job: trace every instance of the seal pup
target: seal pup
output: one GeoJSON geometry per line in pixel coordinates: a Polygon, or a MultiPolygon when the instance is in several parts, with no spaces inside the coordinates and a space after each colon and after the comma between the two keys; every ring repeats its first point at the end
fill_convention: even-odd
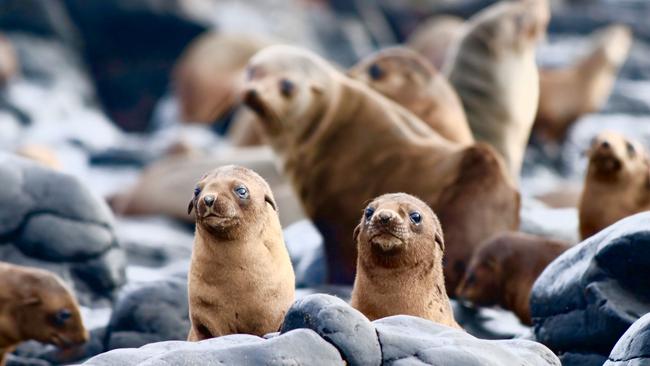
{"type": "Polygon", "coordinates": [[[183,53],[174,67],[172,75],[174,93],[178,99],[181,119],[186,122],[211,124],[220,119],[239,103],[240,88],[243,80],[243,72],[249,58],[269,42],[251,35],[237,34],[227,34],[215,32],[206,32],[192,41],[183,53]]]}
{"type": "Polygon", "coordinates": [[[632,42],[632,34],[630,28],[624,25],[612,25],[596,31],[592,36],[592,48],[590,53],[571,66],[553,69],[540,69],[540,92],[539,105],[533,131],[534,136],[543,142],[551,142],[562,143],[570,127],[580,116],[597,111],[605,104],[612,90],[617,74],[627,58],[632,42]]]}
{"type": "Polygon", "coordinates": [[[530,313],[529,299],[533,284],[548,264],[570,247],[569,243],[544,238],[518,232],[506,232],[488,240],[475,251],[462,281],[457,290],[457,299],[467,301],[479,306],[500,306],[515,313],[521,322],[528,325],[532,324],[530,313]]]}
{"type": "Polygon", "coordinates": [[[265,48],[250,60],[244,102],[256,113],[271,146],[281,158],[284,172],[292,184],[305,210],[324,238],[330,283],[353,283],[356,264],[356,247],[350,236],[358,222],[358,210],[370,200],[387,192],[405,192],[419,197],[436,211],[444,227],[449,243],[445,259],[445,279],[451,294],[462,274],[475,246],[498,232],[517,229],[519,222],[519,194],[511,181],[497,152],[485,144],[476,144],[468,147],[446,140],[407,110],[363,84],[344,75],[323,59],[311,52],[300,48],[279,45],[265,48]]]}
{"type": "Polygon", "coordinates": [[[200,179],[188,207],[188,214],[196,209],[196,231],[190,269],[188,276],[189,308],[191,327],[188,337],[188,341],[197,341],[229,334],[244,333],[261,336],[278,330],[286,312],[294,300],[295,292],[295,278],[291,262],[284,242],[275,201],[270,188],[264,179],[250,169],[230,165],[215,169],[200,179]]]}
{"type": "Polygon", "coordinates": [[[643,146],[637,142],[629,140],[619,133],[606,131],[595,137],[588,152],[589,162],[584,187],[579,206],[579,224],[581,238],[585,239],[621,219],[636,213],[650,209],[650,160],[647,152],[643,146]]]}
{"type": "Polygon", "coordinates": [[[444,70],[450,82],[457,92],[463,104],[470,127],[476,140],[488,142],[501,153],[512,178],[518,182],[524,155],[537,109],[539,97],[539,76],[535,57],[536,43],[544,35],[550,16],[549,6],[546,0],[519,0],[498,2],[481,11],[469,19],[464,30],[451,51],[444,70]]]}
{"type": "Polygon", "coordinates": [[[467,145],[474,142],[461,102],[457,95],[444,76],[435,69],[421,56],[414,51],[403,47],[394,47],[385,49],[370,55],[351,68],[348,72],[349,76],[363,82],[375,90],[409,110],[445,138],[451,141],[467,145]]]}
{"type": "Polygon", "coordinates": [[[351,298],[351,305],[372,320],[394,315],[408,315],[417,316],[447,326],[461,328],[454,319],[452,308],[445,289],[442,261],[444,252],[444,236],[438,218],[428,206],[418,198],[402,193],[384,194],[373,200],[365,209],[359,224],[355,229],[353,236],[358,248],[357,271],[351,298]]]}
{"type": "Polygon", "coordinates": [[[58,276],[45,270],[15,265],[0,261],[0,277],[2,281],[0,288],[0,365],[4,365],[5,357],[13,351],[18,344],[30,340],[34,340],[44,343],[51,344],[64,349],[73,347],[87,342],[89,338],[88,333],[84,326],[76,299],[71,291],[58,276]]]}
{"type": "Polygon", "coordinates": [[[407,40],[407,46],[419,53],[427,59],[438,70],[442,69],[450,48],[462,33],[465,21],[462,18],[450,15],[437,15],[429,18],[417,26],[415,30],[410,34],[407,40]]]}

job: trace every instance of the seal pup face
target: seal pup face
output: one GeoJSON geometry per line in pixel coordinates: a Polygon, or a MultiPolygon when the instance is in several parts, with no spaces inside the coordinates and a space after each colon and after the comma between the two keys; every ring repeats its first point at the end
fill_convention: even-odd
{"type": "Polygon", "coordinates": [[[195,209],[197,226],[204,228],[214,236],[225,239],[239,238],[249,233],[259,232],[257,225],[264,225],[261,221],[254,218],[264,216],[264,210],[271,209],[277,211],[276,204],[269,186],[264,179],[250,169],[232,165],[228,165],[216,169],[201,178],[194,189],[193,196],[188,206],[188,215],[195,209]]]}
{"type": "Polygon", "coordinates": [[[243,96],[244,103],[256,113],[266,132],[271,138],[271,142],[281,151],[288,136],[303,134],[314,128],[314,124],[324,112],[331,82],[330,77],[333,68],[322,59],[309,51],[295,47],[277,45],[265,48],[252,57],[247,68],[247,73],[243,96]]]}
{"type": "Polygon", "coordinates": [[[365,260],[370,260],[376,265],[389,268],[411,264],[417,264],[421,258],[431,258],[435,261],[440,260],[444,249],[444,243],[442,231],[439,221],[431,209],[422,201],[410,195],[403,193],[395,193],[380,196],[371,202],[365,209],[360,223],[356,228],[353,234],[358,246],[360,259],[365,260]],[[440,252],[439,256],[431,255],[431,253],[440,252]]]}
{"type": "Polygon", "coordinates": [[[394,100],[408,102],[405,98],[422,94],[437,73],[435,69],[429,65],[428,61],[414,51],[400,47],[386,49],[373,54],[362,60],[348,71],[348,76],[363,82],[374,89],[394,100]]]}
{"type": "Polygon", "coordinates": [[[89,335],[83,324],[78,305],[72,293],[62,281],[53,275],[44,271],[23,273],[22,286],[14,316],[20,332],[20,338],[25,340],[32,339],[44,343],[52,344],[64,349],[80,345],[88,341],[89,335]]]}
{"type": "Polygon", "coordinates": [[[500,245],[501,243],[497,241],[488,243],[477,250],[473,256],[462,280],[455,292],[460,300],[467,301],[479,306],[491,306],[498,305],[502,290],[501,286],[502,284],[501,270],[503,267],[502,260],[510,254],[501,251],[510,251],[507,246],[500,245]],[[499,245],[503,248],[491,248],[499,245]],[[495,253],[499,253],[498,257],[495,253]]]}
{"type": "Polygon", "coordinates": [[[615,181],[626,176],[635,179],[641,178],[646,180],[650,175],[650,165],[646,151],[639,143],[628,140],[623,135],[613,132],[604,132],[596,136],[592,141],[591,146],[587,152],[589,159],[588,175],[597,180],[602,181],[615,181]]]}

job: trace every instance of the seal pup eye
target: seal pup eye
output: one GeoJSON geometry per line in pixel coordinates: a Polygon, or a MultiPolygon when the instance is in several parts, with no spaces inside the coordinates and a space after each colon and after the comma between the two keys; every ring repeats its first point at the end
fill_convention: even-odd
{"type": "Polygon", "coordinates": [[[55,314],[55,315],[54,319],[56,324],[60,326],[63,326],[66,322],[68,320],[72,317],[72,314],[70,310],[65,308],[60,310],[55,314]]]}
{"type": "Polygon", "coordinates": [[[368,73],[372,80],[378,80],[383,77],[384,73],[384,71],[376,64],[372,64],[368,69],[368,73]]]}
{"type": "Polygon", "coordinates": [[[292,94],[294,90],[294,84],[290,81],[286,79],[282,79],[280,82],[280,91],[282,95],[286,97],[290,97],[292,94]]]}
{"type": "Polygon", "coordinates": [[[370,220],[373,215],[375,211],[375,209],[371,207],[367,207],[364,212],[364,217],[365,215],[366,220],[370,220]]]}
{"type": "Polygon", "coordinates": [[[627,152],[630,157],[634,157],[636,155],[636,151],[634,145],[628,141],[627,140],[626,145],[627,152]]]}
{"type": "Polygon", "coordinates": [[[242,199],[246,199],[249,197],[249,193],[247,188],[243,186],[239,186],[235,188],[234,191],[238,196],[238,197],[242,199]]]}
{"type": "Polygon", "coordinates": [[[409,217],[412,222],[417,225],[418,224],[421,222],[421,217],[420,213],[413,211],[415,212],[410,213],[409,217]]]}
{"type": "Polygon", "coordinates": [[[194,196],[198,196],[200,194],[201,190],[201,188],[197,186],[194,189],[194,196]]]}

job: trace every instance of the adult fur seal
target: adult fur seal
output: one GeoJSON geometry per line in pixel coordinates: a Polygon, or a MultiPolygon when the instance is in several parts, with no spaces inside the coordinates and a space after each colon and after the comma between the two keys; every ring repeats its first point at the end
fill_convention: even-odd
{"type": "Polygon", "coordinates": [[[336,283],[349,283],[353,281],[356,262],[356,248],[350,236],[358,222],[358,210],[370,200],[387,192],[405,192],[420,197],[437,212],[445,229],[449,244],[446,254],[445,276],[449,290],[455,287],[475,246],[498,232],[518,228],[519,197],[497,153],[487,145],[479,144],[467,147],[446,140],[407,110],[381,95],[360,82],[347,77],[312,52],[289,46],[270,46],[251,58],[244,100],[247,105],[257,113],[272,146],[282,158],[284,171],[292,183],[308,215],[324,237],[330,280],[336,283]]]}
{"type": "Polygon", "coordinates": [[[460,99],[443,75],[437,72],[422,56],[407,48],[394,47],[382,50],[367,57],[349,70],[348,75],[365,83],[375,90],[409,110],[448,140],[467,145],[474,142],[460,99]]]}
{"type": "Polygon", "coordinates": [[[449,15],[438,15],[430,18],[418,25],[416,29],[409,35],[407,42],[408,46],[422,55],[437,69],[442,69],[450,48],[461,34],[464,26],[464,20],[458,17],[449,15]]]}
{"type": "Polygon", "coordinates": [[[570,247],[568,243],[516,232],[507,232],[488,240],[475,251],[465,275],[457,290],[458,298],[480,306],[493,306],[498,305],[505,309],[513,311],[523,324],[531,324],[529,298],[534,282],[549,263],[570,247]]]}
{"type": "Polygon", "coordinates": [[[562,68],[540,70],[540,95],[539,106],[534,126],[534,136],[543,142],[554,142],[561,143],[564,139],[569,128],[580,116],[599,110],[605,103],[610,94],[619,70],[627,58],[632,42],[632,35],[630,29],[623,25],[614,25],[598,30],[592,37],[593,43],[591,52],[573,65],[562,68]]]}
{"type": "Polygon", "coordinates": [[[174,91],[179,101],[180,116],[183,121],[211,124],[222,117],[239,103],[240,88],[243,80],[243,72],[248,59],[259,50],[268,44],[266,41],[252,36],[240,34],[227,34],[212,32],[207,32],[192,42],[183,53],[173,71],[174,91]]]}
{"type": "Polygon", "coordinates": [[[61,348],[69,348],[86,342],[89,338],[88,333],[84,327],[77,302],[72,293],[59,277],[47,271],[0,262],[0,277],[2,281],[0,288],[0,365],[4,365],[5,358],[19,343],[29,340],[33,340],[54,345],[61,348]]]}
{"type": "Polygon", "coordinates": [[[650,160],[647,152],[641,144],[627,139],[623,135],[613,132],[603,132],[594,138],[589,153],[589,163],[579,207],[580,234],[583,239],[591,236],[599,231],[621,219],[636,213],[650,209],[650,160]]]}
{"type": "Polygon", "coordinates": [[[380,196],[372,201],[365,209],[360,222],[353,234],[358,247],[357,272],[351,297],[351,305],[371,320],[401,314],[421,317],[447,326],[458,327],[445,288],[442,264],[444,249],[444,238],[442,228],[434,212],[423,202],[417,198],[403,193],[394,193],[380,196]]]}
{"type": "Polygon", "coordinates": [[[518,181],[525,150],[538,106],[539,92],[539,77],[535,57],[536,43],[544,35],[550,15],[549,7],[546,0],[500,1],[475,15],[469,20],[463,33],[450,53],[445,72],[458,93],[465,109],[470,127],[476,140],[488,142],[502,154],[512,178],[518,181]]]}
{"type": "Polygon", "coordinates": [[[274,198],[269,186],[258,174],[246,168],[231,165],[218,168],[207,174],[198,182],[188,208],[188,213],[196,209],[196,231],[193,251],[188,279],[189,301],[191,327],[188,340],[195,341],[235,333],[246,333],[260,336],[277,330],[294,298],[295,277],[284,241],[274,198]]]}

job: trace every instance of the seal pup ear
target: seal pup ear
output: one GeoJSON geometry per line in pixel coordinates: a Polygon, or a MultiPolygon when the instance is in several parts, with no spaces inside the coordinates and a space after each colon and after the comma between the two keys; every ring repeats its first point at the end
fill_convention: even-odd
{"type": "Polygon", "coordinates": [[[42,301],[39,297],[35,296],[30,296],[20,300],[20,302],[22,306],[30,306],[37,305],[42,303],[42,301]]]}
{"type": "Polygon", "coordinates": [[[444,253],[445,248],[444,239],[440,232],[436,232],[435,235],[434,240],[436,243],[441,249],[444,253]]]}
{"type": "Polygon", "coordinates": [[[195,197],[193,197],[190,201],[188,206],[188,210],[187,211],[188,215],[190,215],[195,205],[195,197]]]}
{"type": "Polygon", "coordinates": [[[274,209],[272,210],[277,211],[277,207],[276,204],[273,200],[269,195],[265,195],[264,198],[265,202],[269,203],[269,205],[274,209]]]}
{"type": "Polygon", "coordinates": [[[360,224],[356,226],[353,232],[353,239],[355,243],[357,242],[359,234],[360,234],[361,228],[361,224],[360,224]]]}
{"type": "Polygon", "coordinates": [[[319,95],[323,94],[324,88],[322,85],[318,84],[311,84],[310,88],[313,93],[319,95]]]}

